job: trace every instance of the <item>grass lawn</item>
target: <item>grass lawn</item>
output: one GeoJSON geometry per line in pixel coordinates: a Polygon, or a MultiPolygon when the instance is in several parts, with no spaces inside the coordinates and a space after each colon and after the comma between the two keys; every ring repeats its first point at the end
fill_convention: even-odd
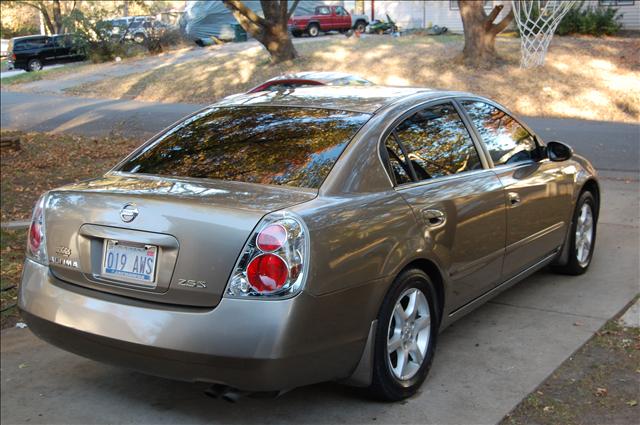
{"type": "Polygon", "coordinates": [[[20,135],[21,150],[17,151],[3,149],[1,153],[0,164],[1,221],[29,219],[31,211],[37,199],[43,192],[68,183],[100,176],[141,143],[141,140],[130,140],[117,137],[98,139],[65,134],[25,133],[3,131],[1,135],[20,135]]]}
{"type": "Polygon", "coordinates": [[[624,328],[615,320],[611,320],[582,347],[568,359],[544,382],[501,421],[500,425],[538,424],[542,425],[563,424],[626,424],[637,423],[640,416],[640,328],[624,328]]]}
{"type": "Polygon", "coordinates": [[[123,98],[167,102],[208,103],[230,94],[243,91],[265,80],[283,73],[309,70],[350,72],[384,85],[419,86],[475,92],[496,99],[520,114],[542,116],[567,117],[607,121],[638,122],[640,110],[640,38],[555,37],[543,68],[527,70],[519,68],[519,39],[506,36],[498,37],[497,50],[504,61],[490,69],[465,68],[457,59],[463,47],[463,37],[454,35],[439,37],[411,35],[396,38],[388,36],[372,36],[360,38],[327,37],[326,41],[298,44],[299,59],[272,67],[265,51],[260,47],[250,48],[232,55],[159,67],[152,70],[88,83],[67,89],[71,95],[123,98]]]}
{"type": "Polygon", "coordinates": [[[3,87],[7,86],[7,87],[19,84],[48,79],[74,72],[78,72],[76,71],[87,64],[77,63],[75,64],[67,64],[66,66],[55,68],[51,68],[47,69],[47,67],[40,71],[27,72],[4,78],[1,81],[3,87]]]}
{"type": "Polygon", "coordinates": [[[0,279],[2,291],[0,293],[1,307],[0,324],[1,328],[14,325],[19,316],[15,305],[17,301],[17,286],[20,280],[24,258],[25,247],[26,243],[26,230],[6,230],[2,229],[0,235],[0,279]]]}

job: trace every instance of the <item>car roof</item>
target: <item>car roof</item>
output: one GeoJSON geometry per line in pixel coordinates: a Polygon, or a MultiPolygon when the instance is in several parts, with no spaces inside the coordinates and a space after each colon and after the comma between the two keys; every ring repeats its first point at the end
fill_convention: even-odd
{"type": "Polygon", "coordinates": [[[27,40],[32,39],[43,38],[50,37],[46,35],[28,35],[30,36],[25,36],[15,37],[11,39],[15,41],[27,40]]]}
{"type": "Polygon", "coordinates": [[[343,110],[358,112],[374,113],[381,108],[402,99],[419,94],[425,100],[434,99],[447,96],[469,95],[468,93],[454,92],[422,88],[374,86],[313,86],[273,91],[266,91],[254,93],[249,93],[230,96],[210,106],[279,106],[330,109],[343,110]]]}
{"type": "Polygon", "coordinates": [[[353,77],[365,80],[363,78],[352,74],[341,72],[310,71],[305,72],[300,72],[281,75],[266,81],[268,82],[282,80],[296,80],[294,79],[311,80],[326,83],[345,78],[353,77]]]}

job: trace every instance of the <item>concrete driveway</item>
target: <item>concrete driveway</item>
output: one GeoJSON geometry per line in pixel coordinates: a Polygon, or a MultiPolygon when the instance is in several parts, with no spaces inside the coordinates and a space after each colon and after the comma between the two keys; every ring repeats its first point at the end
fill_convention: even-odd
{"type": "MultiPolygon", "coordinates": [[[[594,261],[588,273],[580,277],[557,276],[546,271],[537,273],[456,323],[442,333],[431,373],[418,396],[401,403],[391,404],[368,401],[356,390],[330,383],[297,389],[277,399],[242,399],[238,405],[211,399],[202,394],[206,385],[174,382],[100,364],[65,352],[41,342],[27,329],[7,329],[1,333],[2,381],[0,418],[3,424],[24,423],[372,423],[496,423],[507,413],[639,292],[639,234],[638,147],[637,126],[626,127],[608,123],[567,124],[571,120],[544,120],[532,125],[546,135],[566,138],[576,134],[574,145],[578,151],[592,151],[597,165],[603,169],[603,201],[594,261]],[[599,143],[610,143],[601,155],[597,155],[599,143]]],[[[8,114],[2,93],[2,123],[8,114]]],[[[98,126],[111,115],[91,119],[98,126]]],[[[67,111],[67,119],[86,119],[67,111]]],[[[91,115],[91,106],[78,106],[91,115]]],[[[166,110],[165,118],[170,121],[171,110],[166,110]]],[[[54,124],[55,116],[45,120],[54,124]]]]}

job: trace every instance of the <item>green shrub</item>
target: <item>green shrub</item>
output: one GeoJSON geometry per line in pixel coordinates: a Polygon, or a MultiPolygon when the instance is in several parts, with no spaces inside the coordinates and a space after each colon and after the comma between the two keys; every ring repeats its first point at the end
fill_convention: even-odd
{"type": "Polygon", "coordinates": [[[622,16],[617,14],[618,10],[614,8],[606,7],[594,7],[582,8],[578,5],[571,9],[564,17],[557,28],[555,33],[559,35],[582,34],[597,36],[610,35],[614,34],[620,30],[621,26],[620,20],[622,16]]]}

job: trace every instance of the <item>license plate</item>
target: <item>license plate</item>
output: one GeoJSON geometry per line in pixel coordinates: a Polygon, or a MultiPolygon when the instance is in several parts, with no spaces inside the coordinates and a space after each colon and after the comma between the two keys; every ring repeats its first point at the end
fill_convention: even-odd
{"type": "Polygon", "coordinates": [[[106,240],[103,258],[102,273],[103,277],[154,287],[155,285],[155,272],[157,260],[157,246],[139,244],[135,244],[113,240],[106,240]]]}

